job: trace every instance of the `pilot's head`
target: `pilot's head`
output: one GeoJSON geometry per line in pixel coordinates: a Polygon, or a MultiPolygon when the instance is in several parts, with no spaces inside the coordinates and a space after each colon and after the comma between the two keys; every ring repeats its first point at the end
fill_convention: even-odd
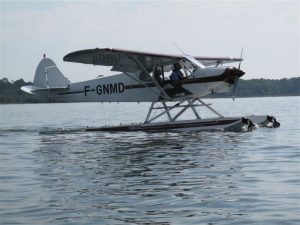
{"type": "Polygon", "coordinates": [[[182,69],[182,67],[180,63],[175,63],[174,65],[174,69],[178,70],[182,69]]]}

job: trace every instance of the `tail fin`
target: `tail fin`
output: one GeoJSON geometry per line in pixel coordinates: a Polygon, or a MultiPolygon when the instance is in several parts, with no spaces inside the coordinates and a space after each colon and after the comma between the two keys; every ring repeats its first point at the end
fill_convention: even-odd
{"type": "Polygon", "coordinates": [[[52,60],[48,58],[43,58],[37,67],[34,79],[33,86],[41,88],[56,88],[67,87],[70,82],[60,71],[52,60]]]}

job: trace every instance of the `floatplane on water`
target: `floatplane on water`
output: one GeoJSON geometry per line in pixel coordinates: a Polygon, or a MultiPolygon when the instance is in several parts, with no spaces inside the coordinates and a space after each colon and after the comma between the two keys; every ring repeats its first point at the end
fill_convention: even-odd
{"type": "Polygon", "coordinates": [[[234,97],[239,78],[245,74],[240,68],[242,59],[242,53],[240,58],[222,57],[195,57],[186,54],[178,55],[161,54],[108,48],[95,48],[73,52],[66,55],[63,61],[105,66],[112,66],[112,71],[122,72],[118,74],[75,83],[71,83],[60,71],[52,60],[44,56],[37,68],[32,86],[22,86],[22,90],[52,102],[151,102],[150,107],[144,123],[115,126],[105,126],[85,129],[89,131],[146,131],[185,130],[189,131],[200,130],[236,130],[249,131],[259,126],[266,127],[280,127],[275,117],[268,115],[258,115],[230,117],[225,117],[200,98],[213,93],[222,93],[232,91],[234,97]],[[203,118],[199,111],[199,107],[203,107],[210,111],[215,116],[208,118],[203,118]],[[180,119],[181,115],[189,109],[196,118],[188,120],[180,119]],[[234,67],[224,67],[222,64],[239,62],[238,68],[234,67]],[[164,121],[159,121],[164,116],[168,118],[164,121]],[[157,115],[153,112],[157,110],[161,110],[157,115]]]}

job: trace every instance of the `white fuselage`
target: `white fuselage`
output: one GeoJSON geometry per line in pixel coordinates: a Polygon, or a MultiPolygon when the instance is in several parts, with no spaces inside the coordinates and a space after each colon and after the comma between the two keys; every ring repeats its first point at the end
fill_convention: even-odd
{"type": "MultiPolygon", "coordinates": [[[[160,89],[151,81],[140,83],[136,74],[131,74],[131,77],[124,74],[119,74],[76,83],[69,83],[68,87],[64,89],[46,89],[34,91],[39,97],[44,98],[52,102],[151,102],[160,101],[163,96],[160,89]]],[[[178,91],[171,96],[172,100],[176,100],[181,97],[188,95],[200,97],[215,92],[227,92],[230,88],[231,84],[227,82],[225,78],[220,77],[220,75],[224,72],[225,68],[219,68],[218,74],[202,74],[200,70],[195,72],[187,79],[182,82],[180,87],[182,91],[178,91]],[[219,77],[219,80],[215,81],[214,77],[219,77]]],[[[160,86],[168,93],[177,87],[168,80],[160,86]]]]}

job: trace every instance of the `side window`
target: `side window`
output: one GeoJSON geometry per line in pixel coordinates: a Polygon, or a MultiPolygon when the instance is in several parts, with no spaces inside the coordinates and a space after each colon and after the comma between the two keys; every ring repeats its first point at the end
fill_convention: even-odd
{"type": "Polygon", "coordinates": [[[138,76],[141,81],[147,82],[151,81],[151,79],[148,75],[148,74],[145,73],[147,72],[142,71],[140,73],[139,71],[139,76],[138,76]]]}

